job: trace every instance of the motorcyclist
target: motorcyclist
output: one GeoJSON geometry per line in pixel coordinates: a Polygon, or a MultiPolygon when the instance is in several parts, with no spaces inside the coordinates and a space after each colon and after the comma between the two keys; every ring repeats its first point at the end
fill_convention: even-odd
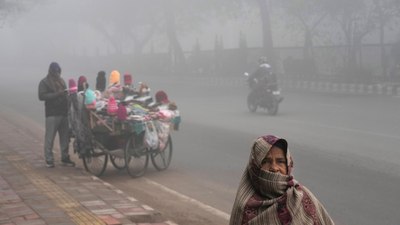
{"type": "Polygon", "coordinates": [[[275,73],[272,72],[272,69],[265,56],[259,58],[258,63],[259,61],[259,66],[256,71],[255,71],[250,75],[248,80],[250,88],[255,92],[257,93],[257,96],[262,97],[265,92],[269,89],[272,90],[276,90],[277,88],[277,79],[275,73]]]}

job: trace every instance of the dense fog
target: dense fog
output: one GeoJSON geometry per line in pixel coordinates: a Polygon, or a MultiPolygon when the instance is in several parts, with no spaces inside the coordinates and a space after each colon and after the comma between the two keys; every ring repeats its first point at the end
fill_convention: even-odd
{"type": "Polygon", "coordinates": [[[102,69],[109,71],[116,68],[125,71],[148,73],[149,61],[153,61],[152,67],[162,67],[160,60],[168,60],[168,69],[149,73],[172,73],[178,70],[186,74],[201,71],[206,76],[212,75],[224,76],[235,71],[239,74],[256,66],[258,57],[266,55],[277,72],[285,74],[289,79],[312,79],[336,81],[349,81],[367,83],[379,81],[386,82],[393,72],[399,54],[397,49],[398,31],[396,27],[396,2],[379,5],[373,1],[364,1],[348,3],[344,1],[331,5],[330,1],[313,5],[310,0],[298,5],[296,1],[284,3],[277,1],[228,1],[224,0],[212,1],[169,1],[167,5],[164,1],[120,1],[116,2],[87,0],[83,1],[21,1],[17,2],[3,0],[4,4],[0,9],[4,17],[0,18],[2,23],[0,41],[2,50],[0,54],[3,69],[22,65],[43,71],[51,61],[59,61],[71,73],[89,73],[102,69]],[[381,21],[379,15],[384,15],[386,19],[381,21]],[[218,66],[225,67],[218,72],[218,66]],[[284,64],[293,64],[292,68],[284,64]],[[218,49],[222,50],[219,57],[218,49]]]}
{"type": "MultiPolygon", "coordinates": [[[[232,206],[237,186],[249,157],[250,146],[255,137],[269,132],[287,138],[294,158],[295,176],[316,194],[338,224],[395,224],[399,221],[396,185],[400,185],[399,175],[400,113],[400,31],[398,27],[400,6],[397,0],[330,0],[324,1],[304,0],[106,0],[0,0],[0,100],[3,108],[9,107],[44,125],[44,105],[38,100],[37,89],[39,81],[46,76],[51,62],[58,62],[62,69],[62,77],[66,80],[85,75],[91,88],[95,87],[96,74],[103,69],[108,80],[111,70],[132,74],[135,86],[139,81],[148,83],[152,91],[165,90],[171,99],[176,102],[182,117],[181,130],[173,133],[174,153],[170,168],[160,174],[152,169],[148,178],[218,209],[228,215],[232,206]],[[259,59],[264,56],[271,68],[272,74],[276,75],[281,97],[274,114],[263,108],[249,108],[250,89],[243,73],[253,73],[259,66],[259,59]]],[[[104,180],[126,176],[107,170],[104,180]]],[[[183,225],[189,217],[173,212],[183,225]]],[[[134,185],[135,179],[126,181],[125,187],[134,185]]],[[[173,207],[165,206],[169,210],[178,210],[173,207]]]]}

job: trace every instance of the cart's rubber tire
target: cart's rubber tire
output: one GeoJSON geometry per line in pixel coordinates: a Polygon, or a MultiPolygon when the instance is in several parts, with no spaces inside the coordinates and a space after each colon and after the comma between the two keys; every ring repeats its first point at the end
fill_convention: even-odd
{"type": "Polygon", "coordinates": [[[116,169],[121,170],[125,169],[126,168],[125,159],[125,158],[118,157],[114,155],[111,155],[110,153],[109,157],[112,164],[116,169]]]}
{"type": "Polygon", "coordinates": [[[108,160],[108,154],[106,153],[102,150],[98,148],[95,148],[91,151],[91,155],[83,156],[82,158],[85,170],[96,176],[101,176],[104,172],[106,168],[108,160]]]}
{"type": "Polygon", "coordinates": [[[169,166],[172,158],[173,148],[172,139],[170,135],[168,136],[168,140],[164,149],[162,150],[160,150],[160,149],[151,153],[151,160],[154,167],[159,171],[161,171],[167,169],[169,166]]]}
{"type": "Polygon", "coordinates": [[[149,158],[148,150],[144,147],[140,147],[140,149],[135,143],[135,135],[131,135],[126,143],[125,150],[125,162],[127,171],[130,176],[135,178],[144,175],[147,169],[149,158]]]}

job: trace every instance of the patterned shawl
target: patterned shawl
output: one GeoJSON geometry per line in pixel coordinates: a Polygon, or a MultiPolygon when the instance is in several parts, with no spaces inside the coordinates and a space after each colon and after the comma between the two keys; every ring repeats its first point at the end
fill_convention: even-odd
{"type": "Polygon", "coordinates": [[[248,166],[246,168],[241,180],[233,207],[229,225],[264,225],[268,224],[279,225],[309,225],[330,225],[334,223],[323,206],[313,194],[305,187],[301,185],[295,180],[291,174],[293,166],[293,161],[290,155],[286,140],[270,135],[258,137],[252,147],[248,166]],[[288,176],[261,170],[261,163],[273,145],[278,143],[285,148],[287,162],[288,176]]]}

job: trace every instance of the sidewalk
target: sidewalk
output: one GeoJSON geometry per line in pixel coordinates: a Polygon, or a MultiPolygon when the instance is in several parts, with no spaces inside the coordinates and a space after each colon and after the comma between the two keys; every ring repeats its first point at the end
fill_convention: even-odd
{"type": "MultiPolygon", "coordinates": [[[[129,225],[171,225],[176,223],[165,220],[159,212],[129,196],[102,180],[89,174],[81,167],[64,167],[60,165],[58,144],[55,142],[55,150],[56,168],[45,168],[43,156],[43,129],[39,129],[32,121],[1,109],[0,114],[0,225],[41,225],[45,224],[54,225],[91,224],[95,225],[100,224],[116,225],[120,224],[129,225]]],[[[79,159],[74,158],[75,163],[79,159]]]]}

